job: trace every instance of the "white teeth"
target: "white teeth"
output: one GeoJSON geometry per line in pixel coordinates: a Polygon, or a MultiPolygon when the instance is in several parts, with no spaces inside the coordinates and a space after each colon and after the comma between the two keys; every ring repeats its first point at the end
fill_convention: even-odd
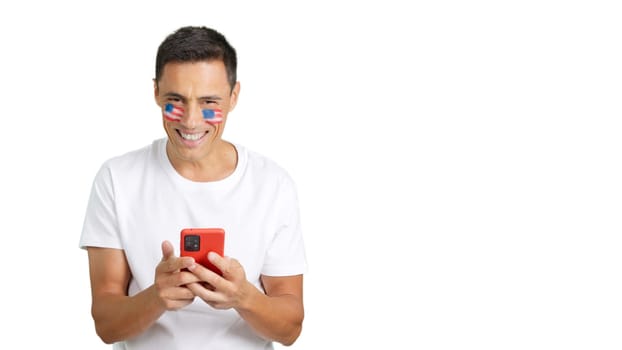
{"type": "Polygon", "coordinates": [[[193,141],[195,141],[201,138],[204,134],[205,133],[188,134],[184,133],[180,131],[181,132],[179,132],[183,139],[193,141]]]}

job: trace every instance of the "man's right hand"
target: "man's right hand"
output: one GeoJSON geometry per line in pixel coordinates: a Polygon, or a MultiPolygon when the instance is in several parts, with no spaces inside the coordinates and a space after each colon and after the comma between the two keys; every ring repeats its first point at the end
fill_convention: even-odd
{"type": "Polygon", "coordinates": [[[191,304],[195,296],[185,285],[189,283],[198,282],[199,280],[195,275],[185,270],[195,264],[194,258],[188,257],[178,257],[174,255],[174,249],[172,245],[168,240],[162,243],[162,261],[156,266],[154,287],[158,297],[163,306],[167,310],[176,310],[191,304]]]}

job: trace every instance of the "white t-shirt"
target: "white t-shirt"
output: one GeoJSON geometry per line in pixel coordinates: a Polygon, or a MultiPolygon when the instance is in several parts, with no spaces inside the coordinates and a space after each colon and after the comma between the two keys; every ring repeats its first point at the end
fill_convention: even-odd
{"type": "MultiPolygon", "coordinates": [[[[95,177],[79,244],[82,249],[90,246],[123,249],[132,275],[129,287],[129,296],[134,295],[153,284],[156,265],[162,260],[161,244],[164,239],[170,241],[175,248],[175,255],[179,255],[180,230],[184,228],[219,227],[225,230],[224,255],[237,259],[245,269],[247,279],[261,290],[259,275],[282,276],[303,274],[307,267],[299,217],[295,185],[289,175],[274,162],[237,144],[238,162],[235,171],[223,180],[212,182],[193,182],[181,176],[172,166],[166,154],[166,139],[160,139],[143,148],[106,161],[95,177]]],[[[191,305],[176,311],[167,311],[144,333],[127,341],[115,344],[114,349],[272,349],[272,343],[257,336],[235,310],[215,310],[198,298],[191,305]]]]}

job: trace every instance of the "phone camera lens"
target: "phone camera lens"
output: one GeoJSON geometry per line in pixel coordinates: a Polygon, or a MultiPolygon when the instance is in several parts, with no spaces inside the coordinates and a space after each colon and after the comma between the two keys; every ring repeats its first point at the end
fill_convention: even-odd
{"type": "Polygon", "coordinates": [[[196,235],[186,235],[184,239],[184,249],[187,251],[199,251],[200,249],[200,236],[196,235]]]}

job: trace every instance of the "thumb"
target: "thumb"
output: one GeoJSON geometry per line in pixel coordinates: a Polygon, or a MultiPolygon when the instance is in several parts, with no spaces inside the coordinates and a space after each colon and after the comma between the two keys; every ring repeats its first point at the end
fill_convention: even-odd
{"type": "Polygon", "coordinates": [[[169,241],[165,240],[166,241],[163,241],[161,246],[162,252],[162,257],[163,255],[162,261],[166,260],[172,256],[173,256],[174,252],[174,249],[172,245],[169,241]]]}

